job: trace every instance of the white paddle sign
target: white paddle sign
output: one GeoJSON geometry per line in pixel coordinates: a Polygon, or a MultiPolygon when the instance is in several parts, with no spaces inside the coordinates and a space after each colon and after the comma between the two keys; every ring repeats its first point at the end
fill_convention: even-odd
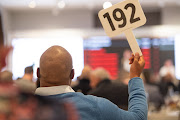
{"type": "Polygon", "coordinates": [[[141,57],[142,53],[139,47],[135,37],[132,31],[132,29],[139,27],[145,24],[146,22],[146,18],[140,4],[138,0],[126,0],[117,4],[116,4],[109,8],[101,10],[98,14],[99,18],[106,33],[109,37],[117,36],[123,32],[124,32],[127,38],[129,44],[134,54],[137,52],[140,54],[141,57]]]}

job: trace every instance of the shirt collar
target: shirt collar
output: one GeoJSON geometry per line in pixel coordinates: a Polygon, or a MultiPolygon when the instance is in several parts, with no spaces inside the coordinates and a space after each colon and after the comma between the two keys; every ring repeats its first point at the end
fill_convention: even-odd
{"type": "Polygon", "coordinates": [[[66,85],[62,85],[60,86],[45,87],[40,87],[36,89],[35,94],[38,95],[44,96],[55,95],[65,93],[71,92],[75,92],[70,86],[66,85]]]}

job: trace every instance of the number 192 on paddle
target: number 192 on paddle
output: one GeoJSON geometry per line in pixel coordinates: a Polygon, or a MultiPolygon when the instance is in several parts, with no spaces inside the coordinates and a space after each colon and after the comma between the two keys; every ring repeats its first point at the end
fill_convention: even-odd
{"type": "Polygon", "coordinates": [[[101,10],[98,15],[101,22],[106,33],[109,37],[113,37],[119,35],[123,32],[124,32],[126,36],[133,53],[138,52],[142,55],[142,54],[134,36],[133,32],[132,34],[132,29],[134,29],[143,25],[146,23],[146,18],[140,4],[138,0],[126,0],[122,2],[117,4],[116,4],[109,8],[101,10]]]}

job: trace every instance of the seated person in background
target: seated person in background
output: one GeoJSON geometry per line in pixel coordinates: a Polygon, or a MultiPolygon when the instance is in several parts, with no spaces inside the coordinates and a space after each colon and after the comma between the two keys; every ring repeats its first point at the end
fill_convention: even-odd
{"type": "Polygon", "coordinates": [[[174,79],[175,77],[175,68],[171,59],[167,59],[164,63],[165,64],[161,67],[159,72],[160,76],[160,77],[164,77],[168,74],[170,74],[174,79]]]}
{"type": "Polygon", "coordinates": [[[147,113],[148,111],[146,97],[142,79],[139,77],[143,69],[145,64],[143,57],[142,55],[141,58],[137,52],[135,56],[131,56],[130,62],[131,66],[130,73],[129,90],[129,107],[127,112],[119,108],[113,103],[106,99],[89,95],[85,95],[79,92],[75,92],[70,86],[72,80],[74,76],[74,70],[72,64],[72,58],[67,50],[60,46],[52,46],[45,51],[42,55],[40,59],[40,65],[38,77],[40,77],[40,87],[36,89],[35,94],[45,96],[49,98],[63,100],[61,99],[72,101],[77,109],[79,116],[81,120],[147,120],[147,113]]]}
{"type": "Polygon", "coordinates": [[[145,90],[147,93],[148,102],[150,105],[154,105],[152,106],[156,108],[153,110],[160,110],[162,105],[164,104],[164,99],[159,90],[158,86],[156,85],[151,84],[147,81],[150,81],[151,77],[150,75],[151,75],[150,71],[148,71],[146,70],[141,77],[142,79],[143,77],[145,90]]]}
{"type": "Polygon", "coordinates": [[[90,79],[91,83],[90,84],[93,89],[91,92],[96,91],[96,89],[94,89],[99,87],[97,86],[103,86],[104,85],[105,86],[111,83],[110,78],[109,72],[103,68],[99,67],[100,68],[97,68],[93,71],[91,72],[90,79]]]}
{"type": "Polygon", "coordinates": [[[175,84],[173,82],[173,78],[171,74],[168,74],[163,77],[162,78],[159,84],[160,93],[161,93],[163,97],[167,97],[165,96],[168,95],[168,92],[171,88],[172,90],[172,92],[178,91],[177,85],[176,87],[175,84]]]}
{"type": "Polygon", "coordinates": [[[175,67],[172,60],[171,59],[167,59],[164,63],[164,64],[160,69],[159,73],[160,77],[160,80],[163,79],[168,76],[171,76],[171,82],[175,85],[177,86],[179,81],[176,79],[175,74],[175,67]]]}
{"type": "Polygon", "coordinates": [[[78,77],[78,83],[79,81],[78,85],[74,86],[73,89],[75,92],[82,92],[83,94],[87,95],[87,94],[91,89],[90,84],[90,80],[89,79],[91,70],[92,70],[90,66],[86,65],[85,65],[83,70],[82,71],[81,75],[78,77]]]}
{"type": "Polygon", "coordinates": [[[118,78],[112,82],[122,84],[129,86],[128,85],[130,79],[129,74],[129,72],[122,70],[121,69],[118,73],[118,78]]]}
{"type": "Polygon", "coordinates": [[[15,81],[15,83],[21,90],[25,92],[29,92],[34,93],[34,92],[36,88],[36,84],[32,81],[33,77],[33,66],[29,66],[25,68],[24,75],[23,77],[15,81]]]}
{"type": "Polygon", "coordinates": [[[109,100],[115,104],[119,107],[125,110],[128,110],[128,86],[124,85],[125,84],[112,83],[111,79],[110,81],[110,76],[108,72],[103,68],[96,68],[95,70],[91,72],[91,78],[90,76],[91,84],[92,87],[94,89],[90,91],[89,94],[96,96],[105,98],[109,100]]]}

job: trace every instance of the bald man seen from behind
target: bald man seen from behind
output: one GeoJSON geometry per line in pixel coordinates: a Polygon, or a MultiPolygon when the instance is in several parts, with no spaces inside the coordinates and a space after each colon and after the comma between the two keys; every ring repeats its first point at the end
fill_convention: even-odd
{"type": "Polygon", "coordinates": [[[128,111],[124,111],[114,104],[108,100],[103,98],[83,94],[78,92],[74,92],[70,86],[72,80],[74,76],[74,72],[72,62],[72,58],[68,51],[63,48],[64,47],[58,46],[52,46],[43,53],[40,59],[40,67],[37,72],[38,76],[40,79],[40,87],[36,89],[35,94],[49,97],[49,98],[62,100],[63,99],[71,101],[75,106],[79,114],[80,120],[147,120],[147,114],[148,110],[145,92],[142,79],[140,77],[141,72],[142,72],[145,64],[143,56],[140,57],[138,53],[137,53],[130,58],[130,62],[131,66],[130,71],[130,80],[128,84],[129,99],[128,104],[128,111]]]}

